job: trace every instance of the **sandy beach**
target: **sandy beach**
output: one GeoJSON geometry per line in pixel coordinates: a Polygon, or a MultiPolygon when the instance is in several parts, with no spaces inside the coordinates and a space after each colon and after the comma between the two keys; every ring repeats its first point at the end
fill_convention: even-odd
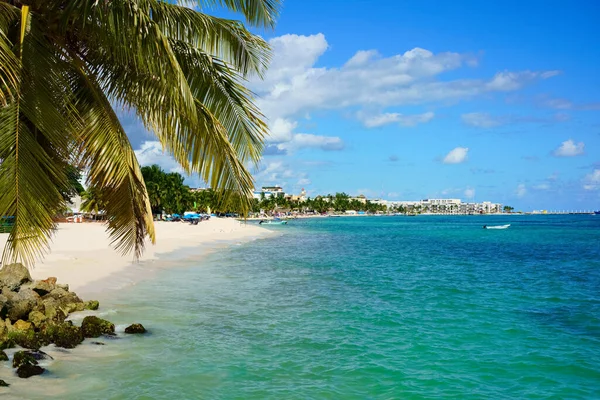
{"type": "MultiPolygon", "coordinates": [[[[99,223],[59,223],[57,232],[53,238],[50,252],[31,269],[31,274],[34,279],[44,279],[50,276],[57,277],[59,283],[68,283],[71,290],[81,295],[101,292],[106,289],[117,288],[128,283],[135,283],[136,275],[143,274],[149,264],[178,250],[202,248],[205,253],[228,242],[241,242],[268,235],[269,231],[259,226],[248,224],[232,219],[213,218],[196,225],[177,222],[155,222],[157,240],[155,246],[148,242],[144,254],[137,263],[131,255],[123,256],[111,247],[105,224],[99,223]]],[[[0,234],[0,250],[4,247],[9,234],[0,234]]]]}

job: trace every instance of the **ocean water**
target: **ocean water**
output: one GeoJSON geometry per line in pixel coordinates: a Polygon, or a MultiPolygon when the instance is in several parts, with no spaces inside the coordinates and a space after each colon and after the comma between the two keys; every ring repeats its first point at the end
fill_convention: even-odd
{"type": "Polygon", "coordinates": [[[15,396],[70,399],[410,399],[433,398],[505,399],[600,399],[600,216],[420,216],[414,217],[330,218],[292,221],[289,225],[272,227],[283,235],[219,249],[198,261],[192,252],[170,260],[175,266],[152,272],[152,277],[128,289],[106,295],[100,313],[117,324],[120,331],[130,322],[142,322],[151,334],[104,341],[105,346],[86,345],[54,358],[47,374],[10,389],[15,396]],[[482,225],[512,223],[509,230],[482,230],[482,225]]]}

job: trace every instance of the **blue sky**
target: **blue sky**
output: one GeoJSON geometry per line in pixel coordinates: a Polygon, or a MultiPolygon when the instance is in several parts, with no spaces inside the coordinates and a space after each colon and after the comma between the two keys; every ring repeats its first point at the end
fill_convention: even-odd
{"type": "MultiPolygon", "coordinates": [[[[600,49],[597,44],[600,3],[592,1],[512,1],[494,2],[472,1],[287,1],[275,31],[257,32],[270,41],[274,51],[273,61],[264,81],[251,81],[250,86],[259,96],[258,103],[269,120],[271,132],[260,168],[255,174],[257,186],[280,184],[290,193],[305,188],[312,195],[340,191],[393,200],[411,200],[439,197],[501,202],[523,210],[542,209],[600,209],[600,49]]],[[[124,124],[142,163],[158,162],[166,169],[176,169],[174,162],[160,152],[153,137],[125,118],[124,124]]],[[[187,182],[197,184],[193,177],[187,182]]]]}

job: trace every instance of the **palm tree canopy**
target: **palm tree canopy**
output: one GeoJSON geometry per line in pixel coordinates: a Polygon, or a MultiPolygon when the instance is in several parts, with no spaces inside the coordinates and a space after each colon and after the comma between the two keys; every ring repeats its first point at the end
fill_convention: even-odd
{"type": "Polygon", "coordinates": [[[219,18],[200,12],[207,8],[221,6],[241,14],[249,26],[274,27],[280,4],[279,0],[200,0],[196,2],[157,0],[28,0],[0,0],[0,215],[15,215],[15,225],[4,250],[3,261],[19,259],[30,264],[47,249],[49,238],[55,228],[52,217],[65,201],[60,194],[68,185],[67,166],[74,165],[87,170],[87,184],[101,192],[108,219],[108,231],[117,249],[139,256],[143,250],[145,236],[155,241],[150,202],[135,154],[114,110],[117,107],[132,111],[181,165],[186,173],[198,173],[222,197],[229,196],[241,212],[249,207],[253,180],[246,166],[256,164],[261,156],[266,126],[262,115],[253,103],[253,94],[244,87],[245,80],[253,75],[261,76],[269,61],[269,47],[263,39],[250,33],[241,22],[219,18]]]}

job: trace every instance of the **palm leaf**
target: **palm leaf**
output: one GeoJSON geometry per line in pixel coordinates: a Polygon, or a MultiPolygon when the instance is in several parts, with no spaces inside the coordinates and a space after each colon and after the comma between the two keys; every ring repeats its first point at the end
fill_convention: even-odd
{"type": "Polygon", "coordinates": [[[260,37],[249,33],[240,22],[218,18],[183,7],[159,1],[152,9],[152,18],[168,38],[184,42],[196,49],[222,60],[243,76],[254,74],[262,75],[268,64],[270,56],[268,44],[260,37]]]}
{"type": "MultiPolygon", "coordinates": [[[[281,2],[278,0],[197,0],[197,3],[200,8],[205,7],[209,7],[220,6],[225,7],[234,12],[242,13],[248,23],[254,26],[262,26],[266,28],[273,28],[278,15],[278,11],[281,2]]],[[[179,1],[183,3],[190,3],[190,1],[179,1]]]]}
{"type": "Polygon", "coordinates": [[[153,244],[155,240],[155,233],[150,205],[140,168],[128,138],[110,104],[91,74],[81,68],[79,78],[78,102],[77,106],[83,122],[81,138],[84,165],[88,168],[88,184],[101,192],[102,202],[109,219],[108,229],[114,246],[124,254],[133,251],[136,258],[143,252],[145,238],[148,234],[153,244]]]}
{"type": "Polygon", "coordinates": [[[64,101],[69,98],[64,93],[66,84],[59,75],[53,74],[64,62],[41,32],[39,20],[30,14],[29,23],[23,30],[19,60],[21,77],[14,100],[0,110],[0,176],[0,215],[15,215],[15,223],[4,250],[3,261],[21,260],[29,265],[47,249],[49,237],[55,227],[52,217],[65,205],[60,190],[68,186],[64,161],[72,140],[69,114],[72,110],[64,101]]]}

